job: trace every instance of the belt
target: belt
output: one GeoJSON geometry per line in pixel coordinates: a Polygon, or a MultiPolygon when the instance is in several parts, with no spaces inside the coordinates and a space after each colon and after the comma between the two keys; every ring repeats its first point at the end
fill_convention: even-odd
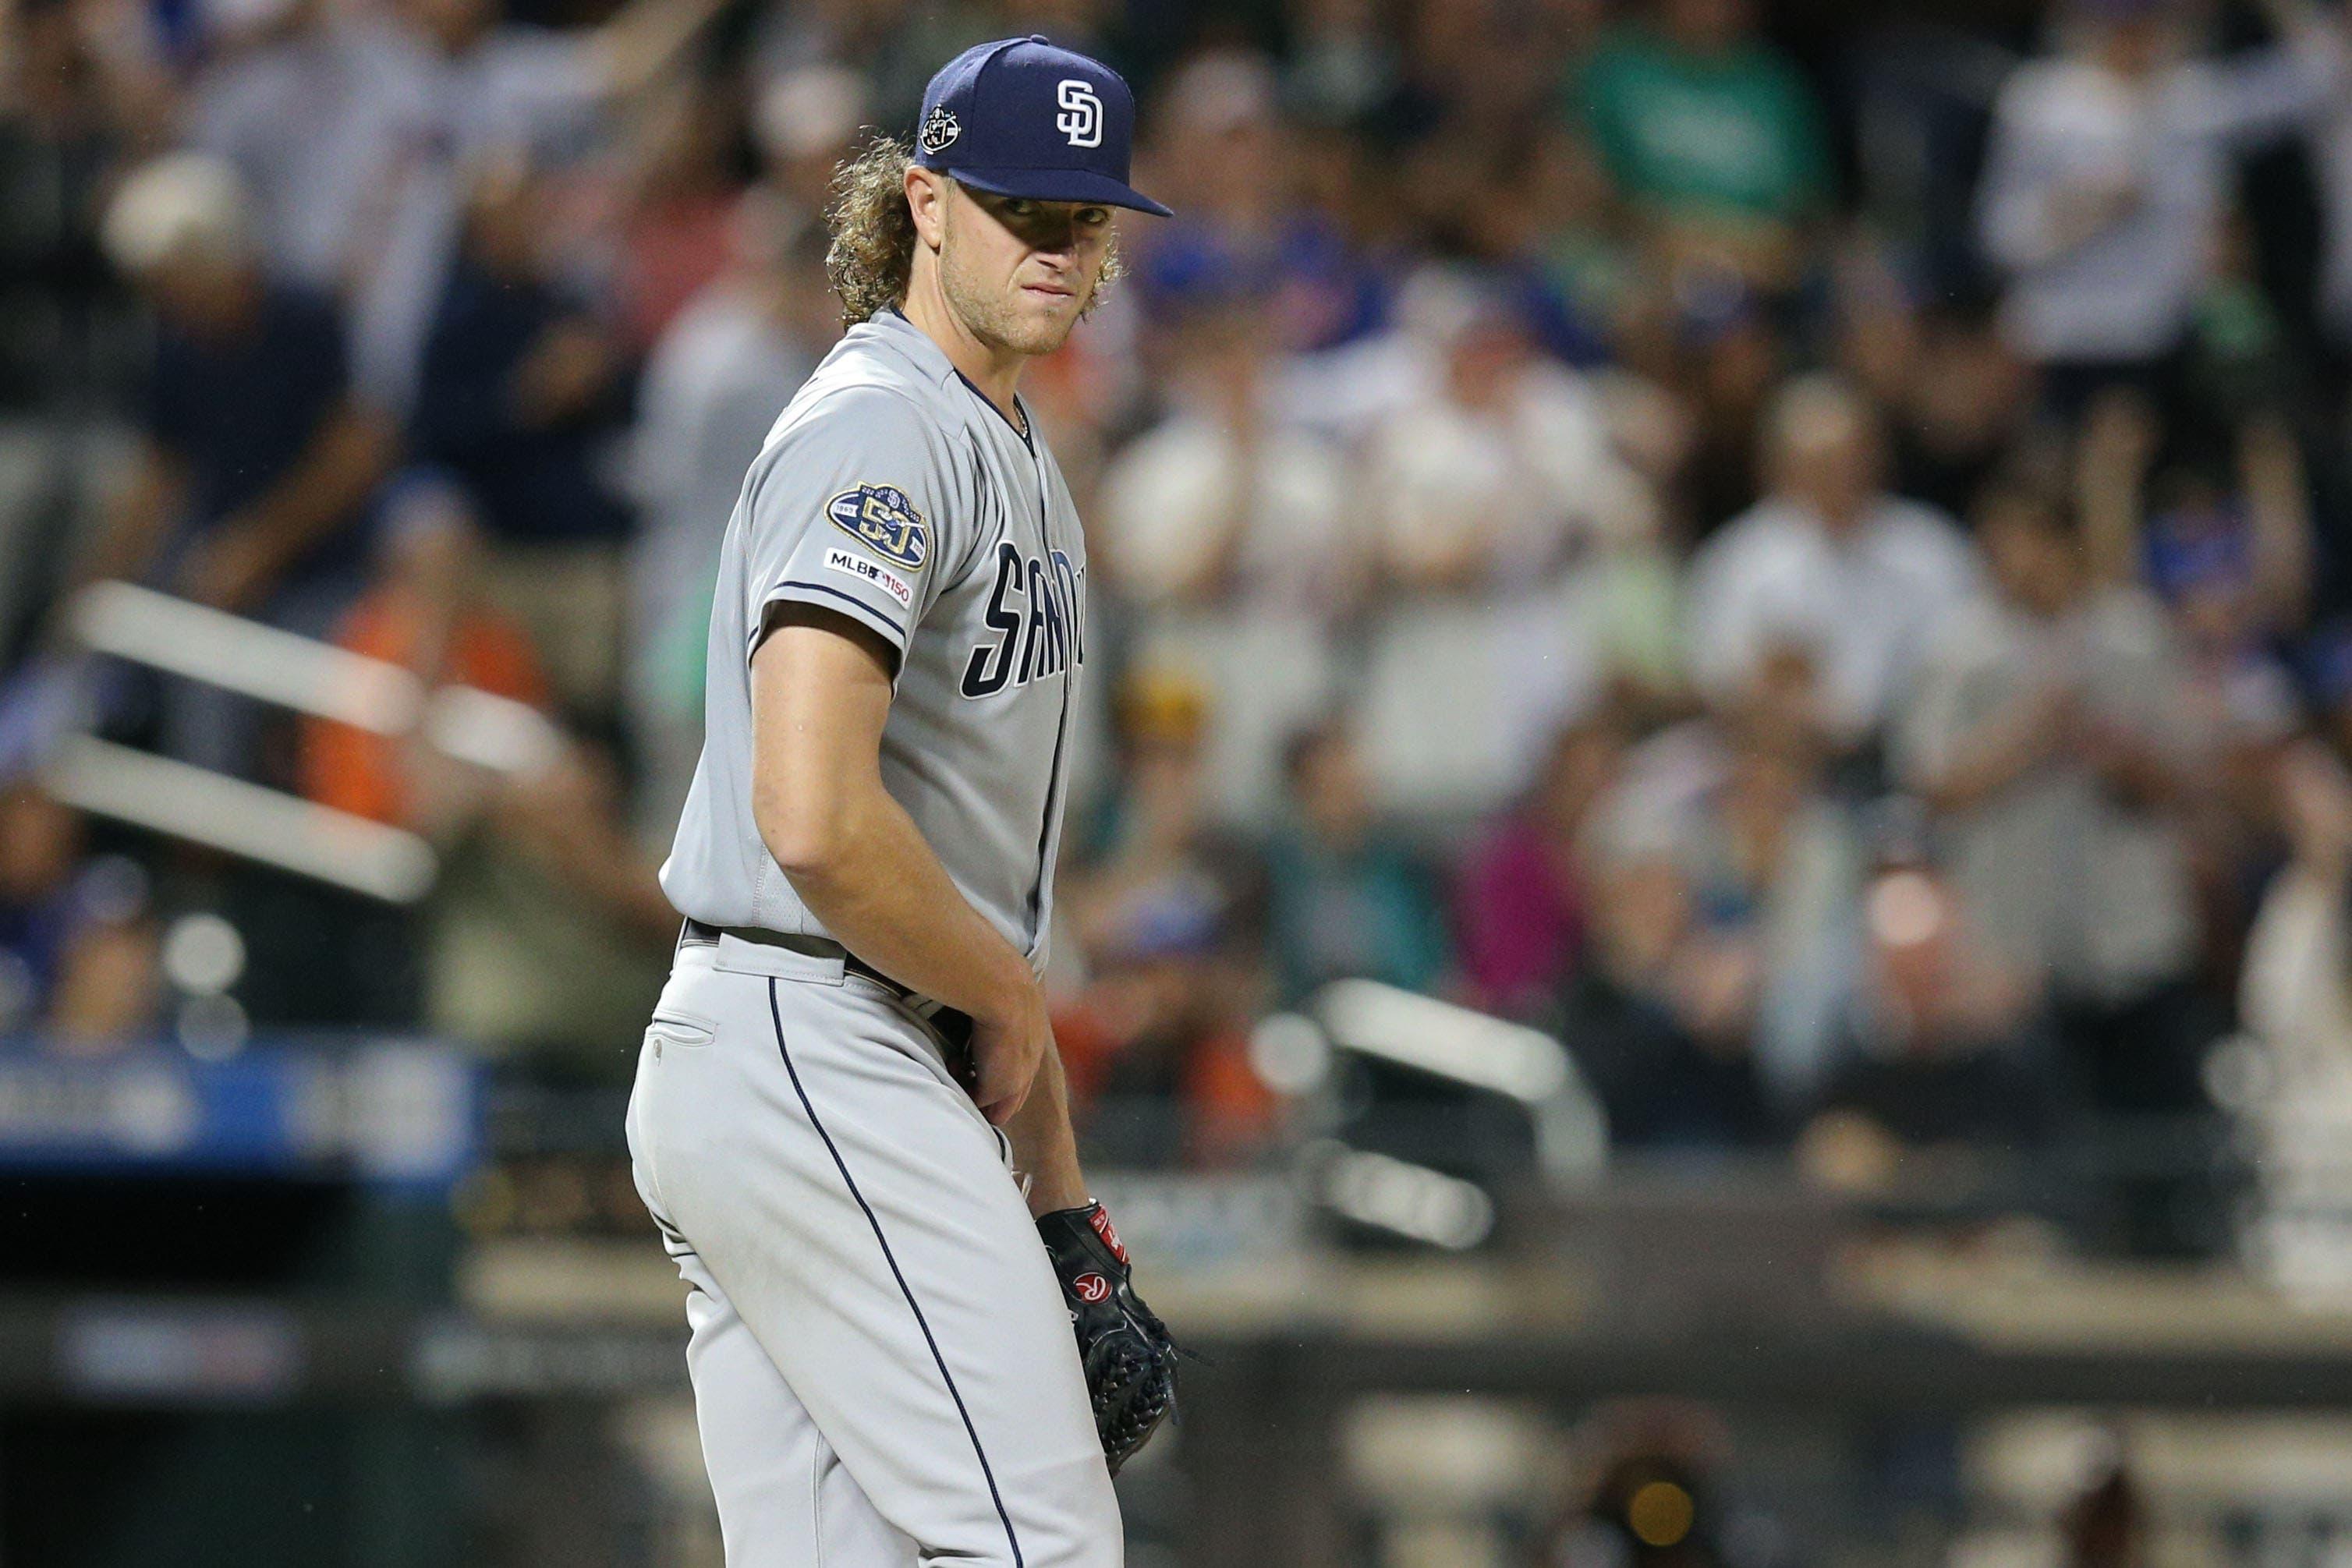
{"type": "Polygon", "coordinates": [[[969,1015],[909,988],[868,964],[841,944],[829,938],[781,933],[761,928],[716,926],[688,916],[682,925],[678,945],[714,946],[722,936],[752,945],[772,947],[824,961],[840,960],[845,972],[878,984],[892,992],[899,1001],[938,1031],[950,1047],[950,1057],[968,1056],[973,1024],[969,1015]]]}

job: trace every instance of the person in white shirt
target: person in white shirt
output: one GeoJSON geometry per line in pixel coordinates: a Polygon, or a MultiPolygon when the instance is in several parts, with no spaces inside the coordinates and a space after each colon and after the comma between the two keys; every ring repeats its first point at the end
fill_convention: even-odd
{"type": "Polygon", "coordinates": [[[2192,777],[2197,747],[2184,712],[2188,673],[2159,605],[2136,586],[2101,581],[2063,502],[2034,488],[1998,480],[1977,512],[1993,585],[1947,621],[1927,653],[1895,735],[1897,771],[1941,819],[1944,860],[1979,934],[2007,965],[2070,1000],[2112,1007],[2181,979],[2194,960],[2197,931],[2187,843],[2176,806],[2192,777]]]}
{"type": "Polygon", "coordinates": [[[2047,396],[2055,411],[2071,418],[2101,386],[2125,379],[2153,388],[2167,357],[2180,346],[2210,267],[2231,183],[2233,154],[2263,137],[2289,131],[2319,111],[2342,75],[2334,37],[2302,0],[2266,0],[2282,45],[2226,62],[2187,57],[2174,0],[2071,0],[2064,53],[2021,67],[2003,87],[1996,110],[1979,203],[1980,240],[1989,257],[2009,277],[2002,327],[2013,349],[2048,371],[2047,396]]]}
{"type": "Polygon", "coordinates": [[[1686,609],[1692,676],[1702,696],[1721,706],[1740,701],[1770,662],[1794,651],[1813,666],[1822,730],[1833,744],[1847,748],[1864,742],[1890,714],[1937,622],[1975,590],[1979,576],[1972,548],[1948,518],[1935,509],[1889,495],[1882,488],[1883,441],[1874,413],[1856,392],[1834,377],[1811,376],[1793,381],[1779,393],[1766,422],[1767,497],[1717,531],[1695,559],[1686,609]]]}
{"type": "Polygon", "coordinates": [[[378,182],[393,153],[410,44],[395,16],[333,16],[322,0],[287,0],[275,16],[254,16],[193,80],[183,104],[183,134],[191,146],[223,157],[235,166],[253,197],[268,262],[274,272],[325,292],[341,292],[362,268],[361,218],[381,193],[378,182]]]}
{"type": "Polygon", "coordinates": [[[1423,333],[1434,350],[1427,380],[1374,425],[1367,441],[1365,514],[1375,530],[1379,563],[1391,581],[1409,591],[1509,597],[1541,589],[1567,568],[1612,546],[1648,540],[1656,529],[1656,502],[1647,485],[1617,452],[1600,397],[1583,378],[1541,355],[1509,302],[1475,280],[1441,279],[1422,288],[1423,333]]]}
{"type": "Polygon", "coordinates": [[[1207,768],[1221,815],[1243,821],[1274,810],[1282,790],[1278,765],[1282,738],[1334,701],[1333,622],[1359,601],[1368,554],[1351,502],[1350,479],[1339,444],[1298,424],[1296,403],[1284,398],[1263,304],[1245,298],[1202,304],[1171,333],[1167,417],[1118,453],[1102,478],[1094,539],[1098,580],[1118,590],[1111,611],[1129,610],[1138,659],[1185,674],[1212,694],[1207,768]]]}
{"type": "Polygon", "coordinates": [[[2250,1257],[2275,1283],[2331,1293],[2340,1290],[2343,1259],[2352,1237],[2352,1173],[2341,1153],[2352,1126],[2352,785],[2338,747],[2315,737],[2286,747],[2275,764],[2274,787],[2291,859],[2269,884],[2248,937],[2238,1002],[2248,1048],[2236,1052],[2237,1081],[2245,1087],[2231,1103],[2254,1156],[2259,1208],[2249,1231],[2250,1257]]]}
{"type": "Polygon", "coordinates": [[[689,302],[667,329],[647,362],[631,446],[631,489],[641,509],[639,528],[631,542],[627,704],[643,770],[636,805],[640,822],[667,835],[677,817],[701,746],[705,642],[721,538],[742,486],[740,469],[760,449],[780,413],[838,335],[837,312],[825,283],[824,229],[765,187],[746,196],[736,221],[742,262],[689,302]]]}
{"type": "Polygon", "coordinates": [[[1119,454],[1104,478],[1101,534],[1102,567],[1129,600],[1146,609],[1229,607],[1327,617],[1341,608],[1361,579],[1359,549],[1347,534],[1349,490],[1345,467],[1337,447],[1281,420],[1268,385],[1266,312],[1252,301],[1204,307],[1175,332],[1170,414],[1119,454]]]}
{"type": "Polygon", "coordinates": [[[603,131],[600,112],[608,100],[649,86],[715,12],[719,0],[637,0],[597,29],[561,33],[504,22],[499,0],[404,0],[364,15],[346,14],[318,0],[292,0],[282,18],[247,48],[225,59],[197,81],[186,108],[187,135],[196,146],[228,159],[255,191],[272,267],[303,281],[341,291],[352,305],[355,383],[368,402],[399,418],[409,413],[429,322],[457,247],[467,165],[519,150],[547,156],[579,153],[603,131]]]}

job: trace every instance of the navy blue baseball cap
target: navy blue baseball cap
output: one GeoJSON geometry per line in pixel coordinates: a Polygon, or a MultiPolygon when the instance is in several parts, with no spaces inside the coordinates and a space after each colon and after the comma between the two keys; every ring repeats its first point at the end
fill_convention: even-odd
{"type": "Polygon", "coordinates": [[[1121,206],[1165,216],[1171,210],[1134,190],[1129,183],[1135,113],[1133,95],[1119,74],[1099,62],[1033,36],[975,45],[941,68],[928,85],[916,133],[915,163],[950,174],[970,187],[1003,196],[1121,206]]]}

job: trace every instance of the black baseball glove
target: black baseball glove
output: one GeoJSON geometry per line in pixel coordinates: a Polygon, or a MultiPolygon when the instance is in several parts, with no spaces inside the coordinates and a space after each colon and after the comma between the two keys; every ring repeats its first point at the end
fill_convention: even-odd
{"type": "Polygon", "coordinates": [[[1058,1211],[1039,1218],[1037,1226],[1068,1304],[1102,1446],[1112,1474],[1142,1448],[1174,1408],[1176,1349],[1161,1321],[1150,1312],[1132,1288],[1129,1258],[1100,1203],[1058,1211]]]}

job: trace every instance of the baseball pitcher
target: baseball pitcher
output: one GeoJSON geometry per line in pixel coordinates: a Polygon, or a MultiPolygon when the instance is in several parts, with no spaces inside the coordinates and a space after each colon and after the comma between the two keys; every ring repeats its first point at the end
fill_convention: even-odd
{"type": "Polygon", "coordinates": [[[747,476],[726,537],[709,636],[706,742],[661,883],[686,920],[673,971],[646,1036],[627,1121],[635,1179],[688,1286],[688,1364],[730,1568],[873,1568],[938,1564],[1112,1568],[1124,1555],[1111,1476],[1172,1405],[1171,1345],[1129,1284],[1125,1251],[1082,1180],[1042,989],[1076,687],[1086,665],[1087,551],[1069,491],[1016,389],[1025,362],[1060,348],[1105,277],[1118,208],[1167,213],[1128,184],[1134,103],[1125,81],[1101,64],[1031,37],[971,48],[931,80],[912,147],[877,141],[840,172],[829,262],[849,330],[782,413],[747,476]]]}

